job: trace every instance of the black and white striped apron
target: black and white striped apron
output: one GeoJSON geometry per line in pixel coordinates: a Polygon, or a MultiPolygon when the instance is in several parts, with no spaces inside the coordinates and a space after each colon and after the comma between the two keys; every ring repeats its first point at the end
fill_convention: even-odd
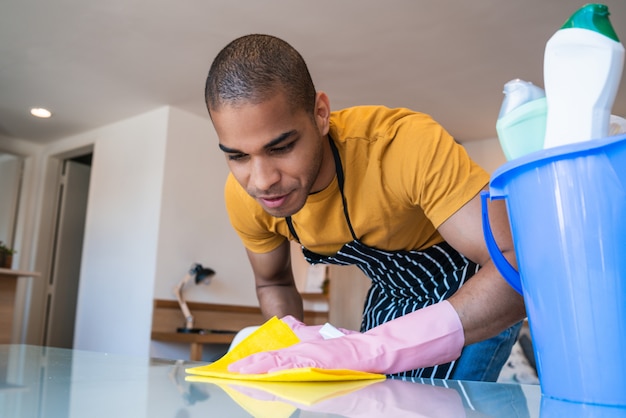
{"type": "MultiPolygon", "coordinates": [[[[361,332],[365,331],[391,320],[446,299],[456,292],[458,288],[478,270],[479,266],[470,261],[444,242],[435,245],[422,251],[387,251],[370,247],[360,242],[352,227],[344,194],[344,174],[337,148],[331,138],[330,143],[334,157],[339,187],[342,198],[345,218],[353,239],[342,247],[336,254],[329,256],[320,255],[302,247],[304,257],[310,264],[356,265],[373,281],[365,300],[361,332]]],[[[453,371],[455,362],[432,367],[403,372],[393,375],[398,377],[427,378],[450,378],[453,371]]],[[[291,217],[285,218],[290,231],[294,237],[299,242],[291,217]]]]}

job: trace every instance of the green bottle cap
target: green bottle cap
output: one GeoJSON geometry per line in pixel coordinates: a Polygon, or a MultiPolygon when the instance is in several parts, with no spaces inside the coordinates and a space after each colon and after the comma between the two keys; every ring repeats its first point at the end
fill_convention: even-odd
{"type": "Polygon", "coordinates": [[[560,29],[575,28],[579,28],[591,30],[602,34],[612,39],[617,42],[620,42],[613,28],[609,19],[609,15],[608,6],[601,4],[587,4],[575,12],[565,23],[560,29]]]}

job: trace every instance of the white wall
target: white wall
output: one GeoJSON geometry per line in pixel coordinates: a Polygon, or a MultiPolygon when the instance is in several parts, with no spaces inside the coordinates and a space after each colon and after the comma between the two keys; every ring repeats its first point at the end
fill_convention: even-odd
{"type": "Polygon", "coordinates": [[[195,261],[212,268],[217,272],[210,286],[190,286],[185,289],[186,300],[230,304],[256,305],[252,274],[240,241],[230,227],[223,200],[223,185],[228,171],[223,155],[217,148],[217,139],[209,120],[169,106],[107,130],[95,144],[83,255],[75,340],[75,348],[166,357],[187,358],[189,347],[150,343],[153,298],[174,299],[172,289],[195,261]]]}
{"type": "Polygon", "coordinates": [[[5,154],[0,156],[0,241],[7,245],[12,246],[13,243],[16,211],[18,201],[21,176],[21,159],[12,155],[5,154]]]}
{"type": "MultiPolygon", "coordinates": [[[[41,153],[44,147],[24,140],[13,138],[8,138],[0,135],[0,152],[5,152],[22,158],[24,163],[20,197],[18,205],[19,209],[14,245],[19,250],[13,259],[13,267],[23,270],[34,270],[35,260],[34,246],[36,233],[37,215],[38,197],[41,185],[40,169],[42,165],[41,153]]],[[[17,291],[23,294],[24,283],[29,281],[20,279],[17,291]]]]}
{"type": "Polygon", "coordinates": [[[244,248],[235,232],[231,228],[224,204],[223,189],[228,170],[223,154],[218,148],[218,139],[209,120],[176,108],[171,108],[169,118],[159,238],[157,266],[157,279],[155,285],[155,299],[175,299],[172,290],[195,261],[217,272],[209,286],[188,285],[185,289],[185,296],[188,301],[194,301],[257,306],[257,302],[252,279],[252,274],[244,248]]]}
{"type": "MultiPolygon", "coordinates": [[[[219,150],[217,137],[209,120],[171,107],[169,115],[159,235],[156,280],[154,286],[154,297],[158,299],[175,299],[172,289],[181,280],[193,263],[197,262],[216,271],[210,286],[188,284],[184,290],[185,300],[190,301],[258,306],[252,274],[243,245],[231,227],[224,204],[223,189],[228,170],[223,153],[219,150]]],[[[165,358],[188,358],[190,345],[151,342],[150,356],[165,358]]],[[[213,347],[206,347],[205,358],[215,357],[213,347]]],[[[181,314],[181,326],[185,325],[181,314]]]]}
{"type": "Polygon", "coordinates": [[[102,129],[98,132],[94,148],[82,259],[74,341],[74,347],[78,349],[148,355],[154,282],[155,278],[166,142],[168,107],[157,110],[102,129]]]}
{"type": "Polygon", "coordinates": [[[493,171],[506,162],[506,158],[503,152],[498,139],[496,138],[487,139],[474,141],[463,143],[462,144],[466,149],[471,158],[484,168],[489,174],[493,173],[493,171]]]}
{"type": "MultiPolygon", "coordinates": [[[[16,155],[23,159],[24,164],[15,235],[14,246],[18,251],[13,258],[13,267],[25,271],[36,271],[36,248],[39,220],[39,210],[43,161],[42,156],[43,146],[31,143],[22,139],[0,136],[0,151],[16,155]]],[[[34,285],[42,280],[28,277],[21,277],[17,282],[12,337],[12,342],[24,342],[29,325],[29,307],[34,285]]]]}

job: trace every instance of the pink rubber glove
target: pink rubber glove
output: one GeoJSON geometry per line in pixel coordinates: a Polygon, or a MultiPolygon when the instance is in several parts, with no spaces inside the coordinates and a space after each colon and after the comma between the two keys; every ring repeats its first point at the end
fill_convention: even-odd
{"type": "MultiPolygon", "coordinates": [[[[308,326],[291,315],[288,315],[280,319],[285,323],[291,328],[293,332],[297,335],[301,342],[321,340],[324,340],[323,336],[319,332],[323,326],[321,325],[308,326]]],[[[357,331],[349,330],[341,328],[336,328],[340,331],[346,335],[351,334],[358,333],[357,331]]]]}
{"type": "Polygon", "coordinates": [[[462,325],[456,312],[449,302],[445,301],[419,310],[383,324],[364,333],[358,333],[332,339],[303,342],[281,350],[258,353],[233,363],[228,367],[229,371],[250,374],[266,373],[285,369],[309,367],[328,369],[345,369],[385,374],[389,374],[446,363],[459,357],[464,344],[464,335],[462,325]]]}

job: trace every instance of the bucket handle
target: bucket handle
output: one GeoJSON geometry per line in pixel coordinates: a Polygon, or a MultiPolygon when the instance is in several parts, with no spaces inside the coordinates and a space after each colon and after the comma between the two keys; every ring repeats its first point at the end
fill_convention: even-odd
{"type": "Polygon", "coordinates": [[[523,294],[522,291],[521,281],[519,272],[514,268],[504,256],[498,247],[496,242],[490,225],[488,213],[488,199],[491,197],[488,191],[481,191],[482,216],[483,232],[488,251],[495,266],[510,286],[520,294],[523,294]]]}

